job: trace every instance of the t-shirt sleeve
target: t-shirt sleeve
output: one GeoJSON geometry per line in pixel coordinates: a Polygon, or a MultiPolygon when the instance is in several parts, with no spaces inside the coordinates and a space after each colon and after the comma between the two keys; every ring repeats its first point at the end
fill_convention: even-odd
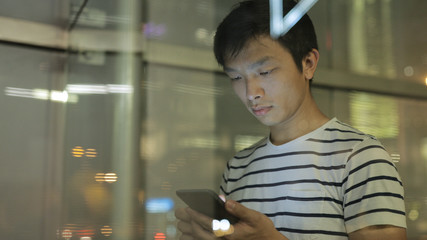
{"type": "Polygon", "coordinates": [[[228,194],[227,185],[228,179],[228,175],[230,168],[229,162],[227,162],[227,164],[223,173],[222,176],[219,192],[221,196],[222,195],[227,196],[228,194]]]}
{"type": "Polygon", "coordinates": [[[342,188],[344,199],[343,203],[344,207],[344,219],[347,232],[350,233],[368,226],[379,225],[391,225],[406,228],[406,218],[405,213],[403,184],[395,166],[390,156],[378,140],[368,137],[358,145],[354,149],[347,159],[346,170],[346,175],[343,181],[343,188],[342,188]]]}

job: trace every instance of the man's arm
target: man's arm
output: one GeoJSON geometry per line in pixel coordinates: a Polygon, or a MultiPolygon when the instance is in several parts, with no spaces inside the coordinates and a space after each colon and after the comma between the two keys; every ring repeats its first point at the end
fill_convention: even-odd
{"type": "Polygon", "coordinates": [[[349,239],[352,240],[405,240],[407,239],[406,234],[406,230],[405,228],[397,227],[389,225],[379,225],[377,226],[372,226],[363,228],[359,230],[353,232],[349,234],[349,239]]]}

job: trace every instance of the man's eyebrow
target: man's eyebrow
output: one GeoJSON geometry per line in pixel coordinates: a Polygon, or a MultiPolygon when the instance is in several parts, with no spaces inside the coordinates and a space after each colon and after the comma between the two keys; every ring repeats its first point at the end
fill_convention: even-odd
{"type": "MultiPolygon", "coordinates": [[[[270,60],[271,59],[273,58],[269,56],[266,56],[262,58],[249,65],[249,69],[253,69],[258,67],[262,65],[266,62],[270,60]]],[[[224,67],[224,71],[227,72],[232,72],[236,71],[235,69],[225,66],[224,67]]]]}
{"type": "Polygon", "coordinates": [[[253,69],[258,67],[262,65],[266,62],[270,60],[273,57],[267,56],[265,57],[264,57],[257,61],[249,65],[249,69],[253,69]]]}

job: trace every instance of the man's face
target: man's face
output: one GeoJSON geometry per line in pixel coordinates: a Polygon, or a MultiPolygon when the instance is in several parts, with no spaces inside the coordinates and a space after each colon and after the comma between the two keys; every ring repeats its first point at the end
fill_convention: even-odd
{"type": "Polygon", "coordinates": [[[264,124],[271,127],[280,126],[286,126],[291,122],[300,120],[297,117],[306,115],[301,113],[306,109],[305,104],[310,93],[307,75],[299,71],[290,53],[277,42],[273,40],[269,37],[265,36],[249,41],[241,52],[236,57],[225,62],[224,68],[226,73],[232,80],[232,86],[235,92],[251,113],[264,124]]]}

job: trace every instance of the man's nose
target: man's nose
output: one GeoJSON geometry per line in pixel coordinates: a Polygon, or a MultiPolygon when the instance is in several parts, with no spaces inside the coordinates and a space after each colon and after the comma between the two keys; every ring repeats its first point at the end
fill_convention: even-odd
{"type": "Polygon", "coordinates": [[[246,93],[247,99],[250,101],[252,101],[263,98],[265,93],[263,87],[261,86],[260,81],[256,78],[251,78],[247,80],[246,89],[246,93]]]}

